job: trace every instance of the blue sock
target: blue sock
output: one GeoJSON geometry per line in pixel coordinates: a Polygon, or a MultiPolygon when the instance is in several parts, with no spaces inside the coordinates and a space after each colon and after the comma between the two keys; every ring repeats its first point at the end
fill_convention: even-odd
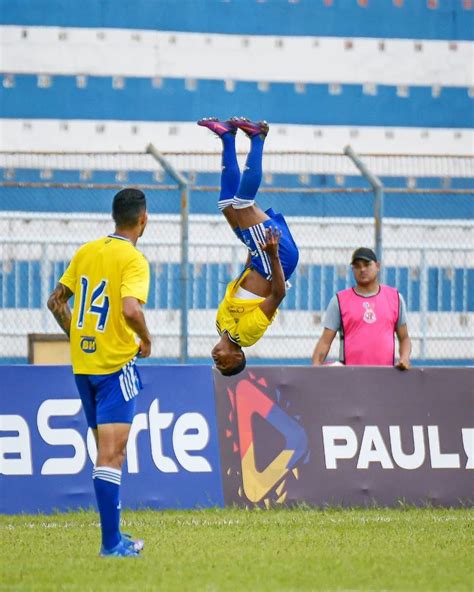
{"type": "Polygon", "coordinates": [[[221,137],[223,144],[223,148],[221,164],[222,164],[221,181],[221,188],[218,206],[221,211],[225,208],[232,205],[232,201],[236,193],[240,180],[240,171],[237,159],[235,145],[235,135],[231,133],[226,133],[221,137]]]}
{"type": "Polygon", "coordinates": [[[253,205],[255,197],[260,185],[262,177],[262,162],[263,148],[265,139],[257,135],[251,138],[251,146],[250,151],[247,157],[245,169],[242,175],[240,184],[233,202],[234,209],[241,209],[253,205]]]}
{"type": "Polygon", "coordinates": [[[121,540],[120,527],[120,500],[119,496],[121,477],[121,471],[110,467],[95,467],[93,471],[93,481],[100,517],[102,536],[102,544],[105,549],[109,550],[116,546],[121,540]]]}

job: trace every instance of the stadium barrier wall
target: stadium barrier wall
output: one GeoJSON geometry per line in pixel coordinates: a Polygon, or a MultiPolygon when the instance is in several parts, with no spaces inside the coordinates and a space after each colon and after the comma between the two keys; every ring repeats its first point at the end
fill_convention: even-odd
{"type": "Polygon", "coordinates": [[[398,506],[400,502],[418,505],[427,504],[453,506],[472,504],[474,488],[474,443],[473,384],[474,372],[473,368],[418,368],[402,373],[394,368],[332,367],[253,367],[245,376],[225,379],[215,372],[224,496],[225,504],[258,505],[305,503],[318,506],[398,506]]]}
{"type": "MultiPolygon", "coordinates": [[[[366,368],[252,367],[237,377],[223,378],[209,366],[147,366],[140,367],[144,389],[137,400],[137,413],[132,428],[123,475],[122,504],[128,508],[187,508],[232,505],[268,507],[281,504],[307,503],[318,506],[396,506],[402,503],[449,506],[472,505],[474,486],[474,459],[473,368],[417,368],[405,373],[389,368],[366,368]]],[[[87,430],[70,367],[0,366],[0,513],[13,514],[72,510],[95,505],[91,477],[95,447],[91,432],[87,430]]]]}
{"type": "MultiPolygon", "coordinates": [[[[0,464],[0,513],[42,512],[61,511],[95,506],[92,478],[93,459],[96,454],[94,439],[87,427],[71,369],[67,366],[5,366],[0,369],[0,464]]],[[[140,372],[144,387],[137,399],[137,412],[131,430],[123,472],[121,499],[124,508],[150,507],[159,509],[221,506],[223,502],[219,458],[213,382],[210,367],[170,366],[142,366],[140,372]]]]}

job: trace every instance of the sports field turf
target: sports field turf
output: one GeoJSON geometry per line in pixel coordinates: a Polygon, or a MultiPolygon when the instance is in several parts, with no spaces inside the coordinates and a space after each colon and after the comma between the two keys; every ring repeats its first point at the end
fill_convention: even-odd
{"type": "Polygon", "coordinates": [[[145,538],[146,546],[141,559],[101,559],[97,556],[100,535],[96,513],[84,512],[43,516],[0,516],[0,590],[137,590],[241,591],[322,590],[472,590],[474,586],[472,535],[474,510],[416,509],[324,510],[300,508],[271,510],[218,509],[195,511],[123,511],[123,531],[145,538]]]}

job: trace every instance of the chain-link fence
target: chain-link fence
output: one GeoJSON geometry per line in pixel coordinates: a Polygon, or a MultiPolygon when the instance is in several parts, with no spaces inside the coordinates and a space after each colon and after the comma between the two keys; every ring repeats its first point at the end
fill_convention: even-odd
{"type": "MultiPolygon", "coordinates": [[[[0,154],[0,168],[3,180],[0,184],[0,359],[25,361],[29,333],[58,333],[58,328],[46,307],[46,300],[77,246],[114,230],[109,211],[113,194],[127,184],[143,188],[148,196],[150,223],[139,245],[151,264],[150,298],[145,311],[154,338],[153,357],[170,361],[207,361],[215,339],[215,313],[228,281],[240,272],[247,254],[216,208],[220,163],[219,154],[167,154],[168,160],[189,180],[189,221],[186,258],[183,254],[182,194],[179,187],[149,154],[0,154]]],[[[474,226],[473,222],[474,168],[473,158],[365,156],[361,158],[384,185],[383,252],[382,281],[398,288],[407,302],[414,360],[440,362],[446,359],[472,361],[474,312],[474,226]]],[[[374,247],[373,192],[349,159],[340,154],[267,154],[258,205],[284,212],[300,250],[300,262],[276,322],[248,354],[253,362],[309,363],[314,345],[321,333],[323,313],[334,292],[353,284],[349,263],[351,251],[361,245],[374,247]]],[[[330,356],[337,357],[338,343],[334,343],[330,356]]]]}

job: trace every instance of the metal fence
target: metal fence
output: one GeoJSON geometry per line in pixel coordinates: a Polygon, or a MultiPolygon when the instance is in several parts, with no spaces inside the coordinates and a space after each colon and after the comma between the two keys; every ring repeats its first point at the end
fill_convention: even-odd
{"type": "MultiPolygon", "coordinates": [[[[58,329],[44,303],[78,245],[114,230],[109,213],[112,195],[126,184],[142,187],[148,195],[151,222],[139,244],[151,264],[151,287],[146,313],[153,336],[153,356],[160,359],[190,361],[209,360],[209,352],[215,342],[215,313],[228,281],[239,272],[247,255],[216,208],[219,173],[219,154],[165,155],[189,182],[189,218],[183,235],[183,193],[181,188],[149,154],[72,154],[64,155],[0,154],[0,169],[4,178],[0,185],[0,359],[25,361],[28,333],[58,333],[58,329]]],[[[414,359],[439,361],[449,359],[473,360],[474,288],[473,159],[363,156],[364,162],[381,178],[385,190],[382,281],[397,287],[407,301],[414,359]]],[[[373,193],[350,161],[342,155],[267,154],[259,202],[262,207],[272,206],[285,214],[300,249],[300,263],[278,317],[264,338],[248,352],[253,361],[308,363],[321,330],[324,311],[333,293],[352,284],[349,262],[351,252],[359,245],[374,246],[373,193]]],[[[330,356],[337,357],[338,343],[334,343],[330,356]]]]}

